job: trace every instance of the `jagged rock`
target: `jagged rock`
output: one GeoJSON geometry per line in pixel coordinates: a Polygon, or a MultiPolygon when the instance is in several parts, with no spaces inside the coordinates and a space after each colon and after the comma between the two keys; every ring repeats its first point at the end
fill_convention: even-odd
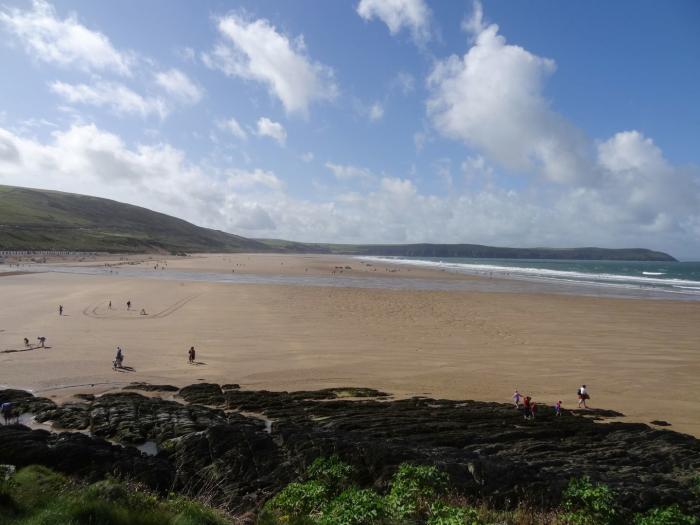
{"type": "Polygon", "coordinates": [[[124,476],[147,485],[156,490],[166,491],[171,487],[174,476],[174,467],[168,460],[145,456],[134,449],[123,447],[79,433],[53,433],[43,430],[32,430],[22,425],[0,426],[0,463],[10,463],[18,467],[41,464],[65,473],[78,475],[89,481],[95,481],[110,475],[124,476]]]}
{"type": "Polygon", "coordinates": [[[17,391],[0,391],[0,399],[11,399],[42,417],[75,429],[85,424],[94,437],[75,434],[35,434],[22,427],[0,427],[0,462],[17,463],[13,457],[17,453],[21,464],[41,463],[69,473],[104,475],[111,463],[121,473],[137,475],[158,487],[166,478],[174,482],[173,488],[189,494],[206,493],[210,501],[236,511],[253,510],[298,475],[318,456],[336,454],[356,466],[360,482],[384,490],[400,462],[434,464],[448,473],[456,493],[490,502],[497,507],[513,506],[524,500],[546,508],[556,506],[569,479],[587,476],[611,486],[626,509],[639,511],[676,502],[689,513],[700,513],[700,500],[693,498],[694,478],[700,469],[700,441],[694,437],[639,424],[608,422],[601,424],[596,420],[620,416],[618,412],[597,410],[565,411],[557,418],[551,408],[541,407],[536,420],[527,420],[509,404],[415,398],[389,401],[385,394],[371,389],[329,389],[307,392],[247,391],[204,383],[183,388],[179,393],[185,404],[130,392],[107,394],[90,401],[61,405],[17,391]],[[150,479],[144,469],[149,463],[136,451],[105,443],[99,436],[123,443],[156,442],[160,450],[150,479]],[[80,445],[83,449],[76,466],[56,456],[56,448],[62,446],[71,459],[80,445]],[[273,421],[271,430],[261,418],[273,421]]]}
{"type": "Polygon", "coordinates": [[[650,422],[650,424],[658,426],[665,427],[671,426],[671,423],[661,420],[654,420],[650,422]]]}
{"type": "Polygon", "coordinates": [[[217,384],[205,383],[200,383],[184,387],[179,391],[179,396],[190,403],[196,403],[213,406],[218,406],[224,404],[224,399],[221,387],[217,384]]]}

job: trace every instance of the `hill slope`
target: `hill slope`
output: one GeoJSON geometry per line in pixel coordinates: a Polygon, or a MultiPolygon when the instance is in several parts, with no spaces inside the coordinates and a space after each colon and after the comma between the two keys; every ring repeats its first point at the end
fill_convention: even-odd
{"type": "Polygon", "coordinates": [[[268,239],[250,239],[216,230],[199,227],[180,219],[140,207],[100,198],[61,192],[0,185],[0,250],[58,250],[124,252],[267,252],[434,257],[607,260],[662,261],[676,261],[666,253],[642,249],[567,248],[511,248],[466,244],[438,244],[364,245],[307,243],[268,239]]]}
{"type": "Polygon", "coordinates": [[[126,252],[233,252],[250,251],[254,252],[271,251],[268,246],[253,240],[219,231],[196,226],[183,220],[143,208],[106,199],[54,191],[32,189],[0,185],[0,250],[60,250],[126,252]]]}

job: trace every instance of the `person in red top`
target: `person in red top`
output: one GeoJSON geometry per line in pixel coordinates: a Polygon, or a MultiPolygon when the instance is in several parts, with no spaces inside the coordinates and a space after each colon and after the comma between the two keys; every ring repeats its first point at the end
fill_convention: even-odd
{"type": "Polygon", "coordinates": [[[529,396],[525,396],[523,401],[524,417],[525,419],[529,419],[531,414],[531,397],[529,396]]]}

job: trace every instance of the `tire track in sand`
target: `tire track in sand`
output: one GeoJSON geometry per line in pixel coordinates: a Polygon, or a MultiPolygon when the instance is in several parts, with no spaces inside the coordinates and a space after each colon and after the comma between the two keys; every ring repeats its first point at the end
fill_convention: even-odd
{"type": "Polygon", "coordinates": [[[199,294],[194,294],[179,300],[162,310],[154,314],[133,316],[123,315],[110,316],[99,313],[100,306],[103,302],[95,304],[91,304],[85,307],[82,312],[85,316],[98,319],[106,319],[104,320],[117,319],[141,320],[156,319],[161,319],[169,316],[184,306],[189,302],[199,296],[199,294]]]}

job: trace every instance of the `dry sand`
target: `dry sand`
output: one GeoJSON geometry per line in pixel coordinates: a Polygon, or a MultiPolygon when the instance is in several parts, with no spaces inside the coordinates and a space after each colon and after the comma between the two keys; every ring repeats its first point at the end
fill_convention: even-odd
{"type": "MultiPolygon", "coordinates": [[[[628,421],[667,420],[675,430],[700,436],[700,412],[696,398],[700,392],[700,302],[602,298],[523,293],[448,292],[251,284],[234,284],[130,278],[120,275],[95,276],[51,273],[0,276],[0,352],[23,349],[23,337],[46,336],[49,348],[0,354],[0,383],[60,398],[76,392],[103,392],[133,381],[186,385],[200,380],[240,383],[244,388],[307,389],[336,386],[364,386],[382,389],[399,396],[416,395],[462,399],[509,401],[514,388],[548,405],[560,398],[568,409],[576,406],[576,388],[583,382],[589,386],[592,406],[622,411],[628,421]],[[112,371],[111,364],[117,344],[123,348],[130,372],[112,371]],[[187,349],[196,346],[198,366],[187,365],[187,349]],[[65,306],[65,316],[58,316],[58,304],[65,306]],[[132,311],[126,311],[126,300],[132,301],[132,311]],[[138,315],[143,307],[149,315],[138,315]]],[[[167,259],[167,270],[327,276],[339,267],[355,276],[381,275],[402,279],[477,279],[436,270],[397,267],[377,262],[370,267],[346,257],[242,254],[167,259]]],[[[129,257],[119,263],[150,269],[163,258],[129,257]]],[[[104,259],[79,264],[104,265],[104,259]]]]}

